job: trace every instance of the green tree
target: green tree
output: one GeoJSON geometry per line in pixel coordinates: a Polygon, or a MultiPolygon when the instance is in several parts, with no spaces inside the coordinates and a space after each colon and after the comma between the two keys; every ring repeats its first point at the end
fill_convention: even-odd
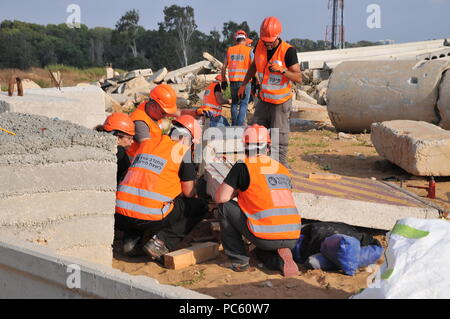
{"type": "Polygon", "coordinates": [[[256,41],[258,38],[258,33],[255,31],[250,29],[247,22],[245,21],[244,21],[239,24],[233,21],[229,21],[224,23],[222,33],[224,37],[224,45],[226,48],[235,44],[235,34],[238,30],[242,30],[246,32],[248,37],[253,40],[256,41]]]}
{"type": "Polygon", "coordinates": [[[132,9],[134,10],[127,11],[119,20],[116,24],[116,30],[121,34],[125,35],[125,40],[128,46],[131,50],[133,56],[135,59],[138,55],[138,52],[136,42],[137,35],[139,26],[138,25],[140,17],[138,10],[132,9]]]}
{"type": "Polygon", "coordinates": [[[194,10],[191,6],[181,7],[173,4],[172,6],[164,8],[164,22],[160,24],[160,28],[167,32],[173,32],[176,34],[176,38],[179,50],[177,50],[180,61],[183,67],[189,65],[189,60],[191,48],[191,40],[194,33],[197,28],[194,15],[194,10]]]}

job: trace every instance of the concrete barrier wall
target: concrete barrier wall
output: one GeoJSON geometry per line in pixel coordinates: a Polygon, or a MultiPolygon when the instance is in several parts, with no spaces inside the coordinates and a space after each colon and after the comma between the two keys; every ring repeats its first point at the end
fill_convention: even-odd
{"type": "Polygon", "coordinates": [[[328,113],[333,124],[338,130],[359,133],[365,130],[370,131],[371,123],[395,120],[410,120],[423,121],[436,124],[440,123],[440,117],[437,111],[438,89],[444,71],[450,67],[450,61],[444,60],[436,60],[420,63],[413,61],[366,61],[344,62],[335,68],[330,78],[327,94],[328,104],[328,113]]]}
{"type": "Polygon", "coordinates": [[[25,242],[0,234],[0,298],[4,299],[11,298],[30,298],[45,299],[49,298],[66,299],[103,298],[169,299],[168,298],[187,299],[212,298],[183,288],[159,284],[156,280],[145,276],[131,276],[114,269],[85,261],[58,255],[48,248],[25,242]]]}
{"type": "Polygon", "coordinates": [[[61,254],[81,258],[106,265],[112,265],[112,247],[114,232],[114,212],[116,181],[116,139],[111,135],[94,131],[67,121],[55,120],[42,116],[7,112],[0,114],[0,127],[16,133],[15,137],[0,131],[0,222],[0,233],[13,236],[19,240],[37,243],[50,248],[61,254]]]}

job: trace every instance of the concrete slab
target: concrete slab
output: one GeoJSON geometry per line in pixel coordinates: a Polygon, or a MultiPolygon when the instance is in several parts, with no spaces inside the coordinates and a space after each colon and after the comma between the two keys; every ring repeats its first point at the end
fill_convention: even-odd
{"type": "Polygon", "coordinates": [[[424,218],[439,218],[438,212],[431,208],[415,208],[404,206],[390,205],[364,201],[346,199],[309,193],[301,193],[295,192],[294,197],[297,208],[302,218],[321,221],[328,221],[341,222],[356,226],[384,230],[391,230],[398,219],[409,217],[424,218]]]}
{"type": "Polygon", "coordinates": [[[9,196],[27,194],[68,191],[75,190],[93,190],[114,192],[116,188],[116,180],[115,173],[117,169],[117,164],[109,162],[85,161],[81,162],[69,162],[61,164],[53,164],[38,166],[0,166],[0,176],[5,177],[0,179],[0,198],[9,196]]]}
{"type": "Polygon", "coordinates": [[[421,176],[450,176],[450,163],[448,159],[450,155],[450,132],[432,124],[420,121],[389,121],[381,123],[373,123],[372,128],[371,139],[374,146],[379,154],[391,162],[399,166],[411,174],[421,176]]]}
{"type": "MultiPolygon", "coordinates": [[[[343,176],[338,180],[323,180],[309,179],[308,175],[292,171],[293,176],[292,180],[294,196],[298,210],[303,218],[321,221],[333,221],[342,222],[356,226],[387,230],[391,229],[397,220],[404,217],[433,218],[439,217],[439,210],[428,206],[412,197],[378,181],[367,180],[343,176]]],[[[206,165],[205,176],[207,184],[207,193],[214,199],[215,193],[230,169],[230,165],[217,163],[206,165]]]]}
{"type": "Polygon", "coordinates": [[[107,298],[116,299],[120,298],[135,299],[208,299],[212,297],[183,288],[159,284],[157,280],[146,276],[132,276],[114,269],[75,258],[61,256],[48,248],[16,240],[0,233],[0,284],[0,298],[35,298],[44,299],[51,298],[66,299],[107,298]]]}
{"type": "Polygon", "coordinates": [[[17,112],[47,116],[51,118],[56,118],[69,121],[90,128],[102,123],[106,117],[104,92],[100,87],[90,85],[82,87],[64,87],[59,90],[55,88],[33,89],[27,89],[23,97],[18,96],[8,97],[6,92],[0,92],[0,113],[5,112],[17,112]]]}

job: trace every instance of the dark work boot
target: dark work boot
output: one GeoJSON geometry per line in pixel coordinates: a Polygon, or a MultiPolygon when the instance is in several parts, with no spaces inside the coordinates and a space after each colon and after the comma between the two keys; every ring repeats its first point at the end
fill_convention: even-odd
{"type": "Polygon", "coordinates": [[[130,237],[126,236],[124,239],[123,248],[123,252],[126,254],[130,254],[134,249],[141,238],[142,237],[137,236],[135,237],[130,237]]]}
{"type": "Polygon", "coordinates": [[[169,249],[168,249],[163,241],[159,239],[155,236],[146,243],[143,247],[144,252],[145,252],[151,257],[159,261],[161,261],[161,257],[166,254],[169,253],[169,249]]]}

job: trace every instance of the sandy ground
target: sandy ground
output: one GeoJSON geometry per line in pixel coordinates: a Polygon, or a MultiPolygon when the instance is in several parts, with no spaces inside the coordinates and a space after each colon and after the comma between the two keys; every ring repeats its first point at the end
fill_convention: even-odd
{"type": "MultiPolygon", "coordinates": [[[[225,299],[300,299],[338,299],[347,298],[366,286],[374,275],[375,267],[362,269],[354,276],[349,276],[336,272],[326,272],[319,270],[308,270],[300,266],[301,274],[297,277],[285,278],[278,272],[267,269],[252,253],[253,245],[249,245],[251,267],[249,271],[238,273],[226,267],[230,264],[220,245],[218,258],[208,262],[177,270],[166,269],[160,264],[149,261],[147,257],[128,258],[116,253],[112,267],[133,275],[145,275],[156,279],[162,284],[181,286],[216,298],[225,299]]],[[[187,246],[198,235],[208,235],[209,229],[209,224],[202,221],[180,245],[180,248],[187,246]]],[[[376,238],[385,245],[385,236],[374,234],[376,238]]],[[[384,258],[378,261],[378,265],[382,263],[384,258]]]]}

